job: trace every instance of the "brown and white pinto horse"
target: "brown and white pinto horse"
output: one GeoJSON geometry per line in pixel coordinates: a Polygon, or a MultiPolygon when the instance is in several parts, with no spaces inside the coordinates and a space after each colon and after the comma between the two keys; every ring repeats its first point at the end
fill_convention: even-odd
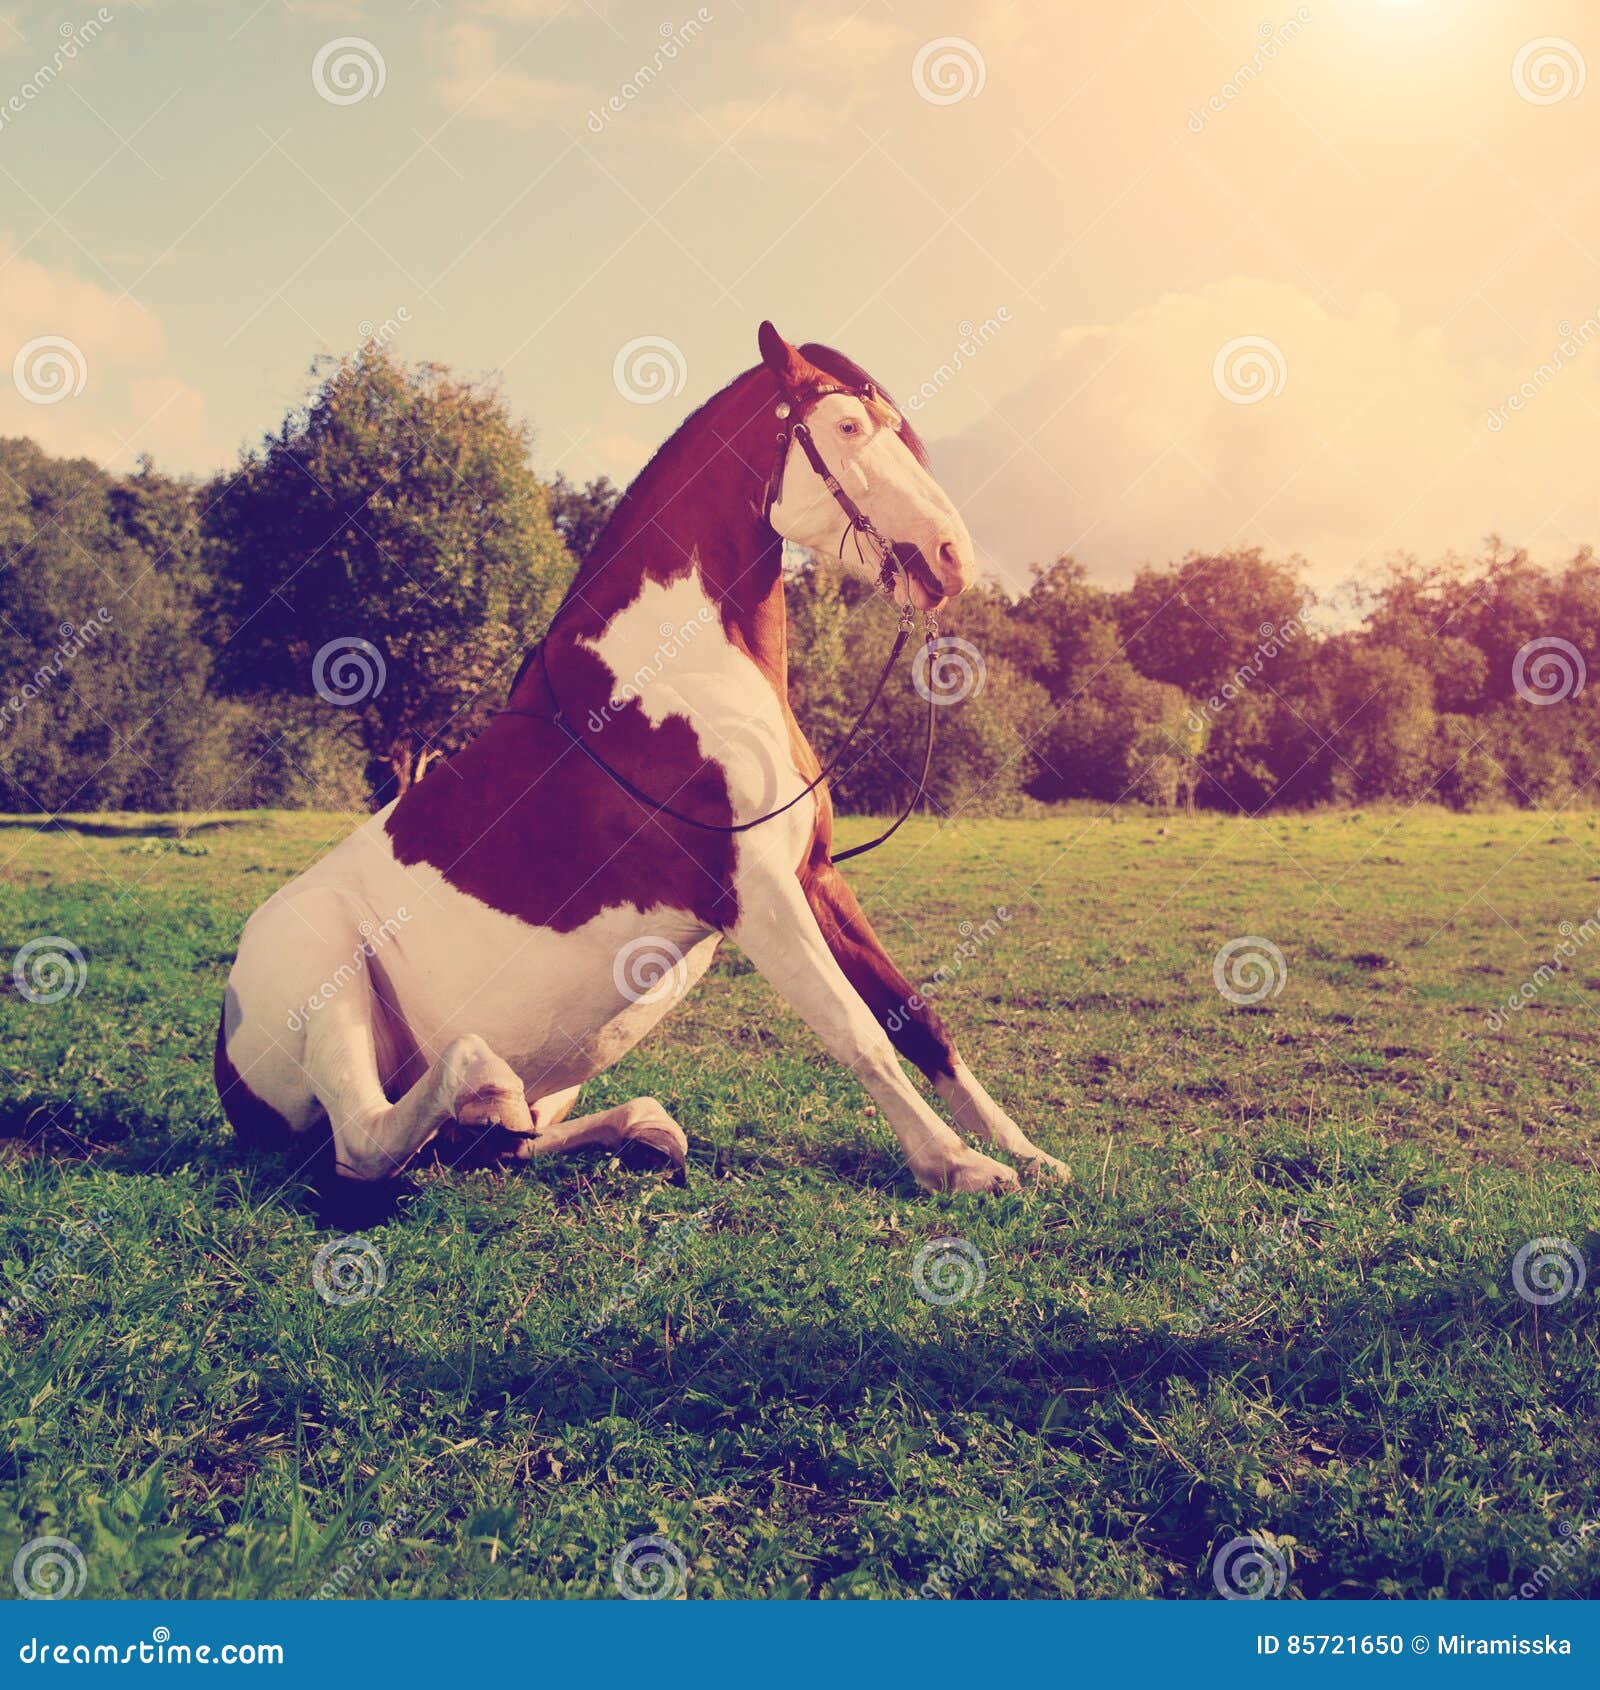
{"type": "Polygon", "coordinates": [[[265,1143],[328,1124],[340,1173],[367,1181],[393,1175],[450,1123],[503,1126],[521,1159],[592,1147],[646,1152],[683,1169],[687,1140],[661,1104],[650,1098],[568,1120],[581,1084],[627,1052],[706,969],[726,934],[878,1101],[918,1181],[929,1189],[1000,1193],[1019,1183],[1014,1169],[968,1146],[916,1091],[897,1061],[896,1048],[926,1074],[958,1125],[1033,1171],[1064,1169],[1027,1138],[966,1067],[944,1027],[890,960],[830,856],[832,817],[825,787],[749,831],[713,832],[644,805],[573,743],[578,731],[633,786],[715,829],[762,816],[802,791],[820,769],[789,708],[781,539],[821,552],[839,548],[842,507],[792,435],[776,469],[778,418],[803,419],[825,465],[880,533],[921,553],[898,592],[925,613],[972,583],[972,542],[914,435],[860,368],[823,346],[792,347],[763,323],[761,359],[686,421],[633,484],[580,569],[561,611],[487,730],[272,897],[249,918],[229,981],[215,1060],[223,1110],[244,1138],[265,1143]]]}

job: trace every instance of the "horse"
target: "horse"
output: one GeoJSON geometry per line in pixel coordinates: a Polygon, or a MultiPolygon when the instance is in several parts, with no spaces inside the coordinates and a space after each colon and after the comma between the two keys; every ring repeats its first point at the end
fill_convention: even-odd
{"type": "Polygon", "coordinates": [[[437,1136],[492,1135],[514,1163],[595,1147],[685,1174],[689,1141],[663,1105],[649,1096],[573,1119],[581,1085],[620,1059],[700,980],[726,936],[859,1079],[891,1125],[912,1174],[925,1190],[998,1194],[1067,1169],[1028,1138],[967,1067],[939,1016],[893,964],[832,856],[832,808],[822,768],[788,705],[783,542],[815,552],[847,551],[848,567],[873,574],[865,552],[843,546],[853,529],[883,543],[882,583],[903,615],[933,615],[975,580],[974,545],[953,503],[929,472],[927,452],[888,394],[856,363],[820,343],[796,347],[763,322],[758,361],[687,418],[628,488],[488,726],[262,904],[247,920],[229,976],[214,1058],[223,1113],[246,1144],[287,1146],[314,1128],[332,1138],[337,1175],[360,1183],[391,1179],[437,1136]],[[921,1070],[955,1122],[948,1125],[907,1076],[899,1055],[921,1070]],[[964,1133],[1010,1158],[1014,1167],[966,1143],[964,1133]]]}

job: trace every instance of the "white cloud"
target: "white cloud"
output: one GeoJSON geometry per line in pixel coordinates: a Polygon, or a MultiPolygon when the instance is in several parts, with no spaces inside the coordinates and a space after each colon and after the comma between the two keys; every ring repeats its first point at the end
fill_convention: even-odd
{"type": "MultiPolygon", "coordinates": [[[[1600,410],[1600,299],[1573,303],[1571,357],[1552,375],[1536,375],[1562,337],[1558,322],[1523,325],[1529,351],[1493,365],[1458,354],[1440,329],[1407,327],[1392,302],[1376,294],[1342,316],[1295,287],[1237,277],[1189,294],[1170,294],[1112,324],[1069,329],[1037,375],[935,450],[936,467],[965,512],[978,543],[1003,573],[1021,580],[1027,564],[1070,551],[1100,575],[1119,578],[1140,562],[1178,558],[1191,549],[1260,544],[1276,554],[1302,553],[1325,585],[1364,572],[1401,549],[1428,557],[1476,546],[1491,530],[1542,555],[1561,555],[1600,535],[1590,447],[1600,410]],[[1232,402],[1217,389],[1213,364],[1225,344],[1262,337],[1279,351],[1262,353],[1271,388],[1281,353],[1282,390],[1252,403],[1232,402]],[[1494,429],[1488,415],[1526,380],[1536,393],[1494,429]]],[[[925,433],[937,428],[937,400],[918,419],[925,433]]],[[[983,380],[980,363],[958,379],[983,380]]]]}
{"type": "Polygon", "coordinates": [[[540,76],[521,68],[516,59],[521,40],[503,39],[492,26],[474,22],[458,22],[439,32],[436,40],[444,59],[444,74],[436,89],[442,102],[468,116],[517,124],[567,109],[581,113],[582,93],[576,86],[563,80],[540,76]]]}
{"type": "Polygon", "coordinates": [[[823,13],[797,10],[790,13],[784,30],[767,41],[759,56],[760,64],[781,76],[761,91],[714,102],[675,122],[676,133],[691,144],[703,144],[708,126],[721,140],[733,139],[735,146],[751,141],[804,142],[830,149],[841,136],[856,137],[847,115],[881,92],[884,66],[898,51],[909,66],[915,40],[900,26],[859,12],[823,13]]]}
{"type": "Polygon", "coordinates": [[[0,246],[0,435],[29,435],[54,454],[91,457],[115,470],[128,470],[139,453],[149,452],[168,467],[191,469],[215,467],[227,456],[211,439],[203,394],[163,368],[164,340],[160,321],[137,301],[64,271],[52,269],[0,246]],[[47,398],[60,390],[67,395],[47,404],[29,400],[30,390],[47,398]]]}

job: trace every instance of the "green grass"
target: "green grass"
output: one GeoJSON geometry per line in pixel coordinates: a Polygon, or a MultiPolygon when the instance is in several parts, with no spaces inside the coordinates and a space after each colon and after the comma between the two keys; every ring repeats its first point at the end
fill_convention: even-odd
{"type": "Polygon", "coordinates": [[[6,957],[27,937],[61,934],[85,955],[84,990],[52,1006],[0,989],[0,1271],[18,1302],[0,1336],[6,1439],[0,1485],[0,1560],[37,1535],[67,1536],[84,1552],[85,1595],[309,1596],[329,1581],[354,1596],[611,1595],[616,1552],[653,1533],[683,1554],[690,1596],[903,1596],[924,1585],[963,1596],[1211,1596],[1216,1551],[1253,1533],[1288,1572],[1287,1596],[1594,1594],[1600,1569],[1596,992],[1600,945],[1583,943],[1498,1033],[1485,1020],[1600,904],[1600,822],[1588,816],[1380,814],[1190,821],[1072,811],[1037,820],[913,825],[851,872],[887,943],[915,979],[950,967],[941,1002],[973,1065],[1025,1126],[1075,1168],[1072,1185],[999,1202],[920,1195],[865,1098],[737,955],[726,955],[652,1040],[585,1094],[589,1108],[652,1091],[684,1122],[693,1148],[687,1189],[595,1160],[511,1173],[420,1168],[396,1212],[361,1235],[384,1259],[387,1284],[367,1300],[331,1305],[312,1287],[313,1258],[332,1241],[308,1173],[237,1149],[211,1095],[210,1052],[222,985],[242,916],[349,824],[332,816],[229,816],[187,831],[153,817],[0,826],[0,902],[6,957]],[[1282,992],[1255,1007],[1226,1002],[1211,979],[1217,948],[1245,934],[1271,939],[1288,963],[1282,992]],[[1588,1264],[1588,1288],[1542,1308],[1513,1289],[1513,1255],[1535,1236],[1564,1238],[1588,1264]],[[983,1259],[982,1289],[940,1306],[917,1294],[918,1251],[953,1236],[983,1259]]]}

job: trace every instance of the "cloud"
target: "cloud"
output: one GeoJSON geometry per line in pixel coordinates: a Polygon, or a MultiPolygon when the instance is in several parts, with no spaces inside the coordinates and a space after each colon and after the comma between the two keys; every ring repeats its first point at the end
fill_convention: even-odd
{"type": "MultiPolygon", "coordinates": [[[[988,415],[935,447],[936,466],[999,572],[1020,581],[1028,564],[1070,551],[1103,578],[1122,578],[1139,562],[1179,558],[1188,550],[1259,544],[1278,556],[1301,552],[1321,585],[1346,579],[1405,549],[1429,557],[1476,546],[1492,531],[1543,556],[1569,553],[1600,529],[1588,449],[1600,411],[1600,299],[1582,302],[1566,321],[1524,325],[1527,353],[1493,362],[1465,357],[1438,328],[1408,328],[1393,302],[1376,293],[1341,315],[1295,287],[1236,277],[1193,293],[1169,294],[1111,324],[1070,328],[1032,379],[992,404],[988,415]]],[[[917,418],[924,433],[937,430],[937,397],[917,418]]],[[[981,381],[982,353],[955,380],[981,381]]]]}
{"type": "Polygon", "coordinates": [[[536,75],[517,67],[516,57],[522,43],[508,49],[492,26],[475,22],[458,22],[436,33],[435,40],[444,60],[444,73],[435,90],[441,101],[464,115],[514,124],[528,122],[564,109],[582,111],[582,91],[570,82],[536,75]]]}
{"type": "Polygon", "coordinates": [[[856,85],[864,84],[869,74],[894,53],[907,47],[912,39],[904,27],[868,16],[864,11],[829,14],[796,10],[789,17],[785,32],[767,43],[762,56],[767,65],[788,71],[804,80],[817,75],[836,85],[839,78],[846,78],[856,85]]]}
{"type": "Polygon", "coordinates": [[[650,459],[660,442],[649,442],[635,435],[622,431],[611,431],[588,437],[585,442],[587,464],[592,466],[585,474],[607,474],[624,487],[635,477],[650,459]]]}
{"type": "Polygon", "coordinates": [[[782,32],[768,39],[757,57],[761,67],[778,75],[759,92],[722,99],[681,118],[674,126],[682,140],[702,145],[708,127],[723,141],[828,144],[841,134],[847,114],[881,93],[884,65],[900,52],[909,67],[914,41],[902,27],[856,12],[824,13],[792,11],[782,32]]]}
{"type": "Polygon", "coordinates": [[[736,144],[755,140],[808,142],[837,122],[837,113],[803,92],[793,91],[758,97],[733,97],[683,117],[676,128],[685,140],[703,142],[708,126],[722,142],[732,140],[736,144]]]}
{"type": "Polygon", "coordinates": [[[0,246],[0,435],[29,435],[54,454],[91,457],[115,470],[128,470],[138,455],[148,451],[167,464],[189,469],[217,467],[227,455],[211,440],[203,393],[161,367],[165,346],[161,324],[145,307],[100,285],[20,256],[11,246],[0,246]]]}

